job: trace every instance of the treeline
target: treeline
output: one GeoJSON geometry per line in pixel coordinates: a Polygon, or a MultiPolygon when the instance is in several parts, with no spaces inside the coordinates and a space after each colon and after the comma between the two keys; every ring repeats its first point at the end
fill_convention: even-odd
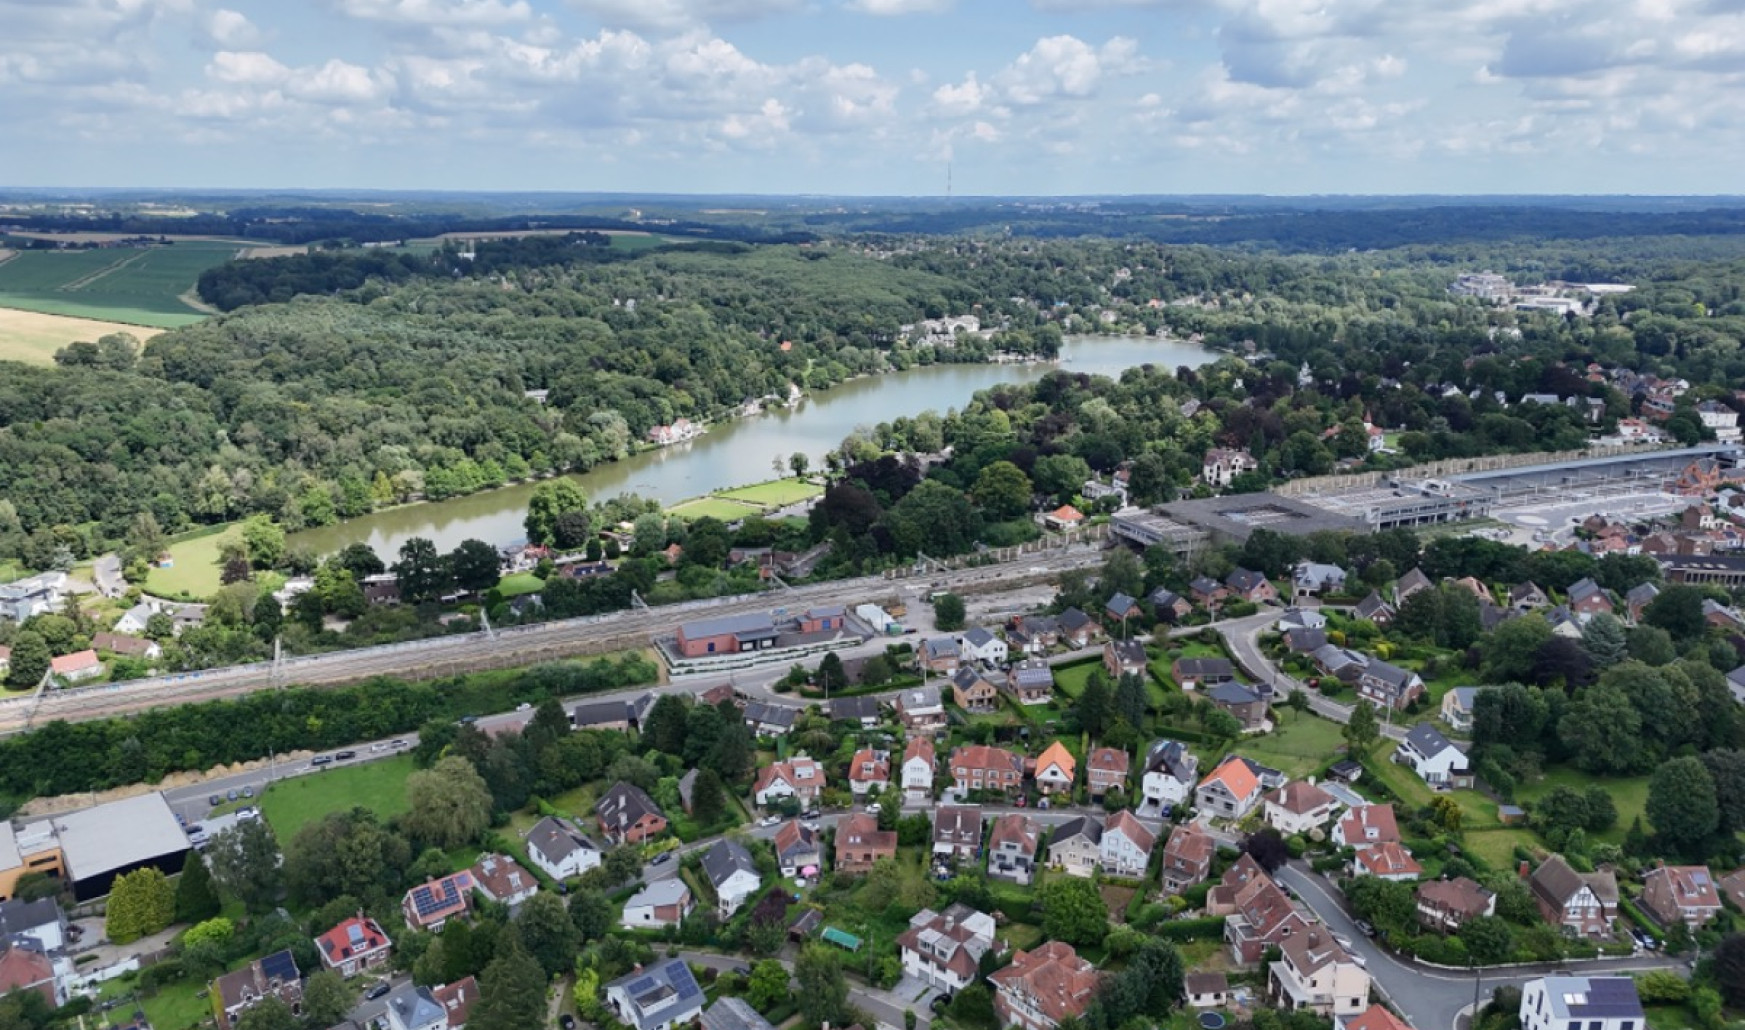
{"type": "Polygon", "coordinates": [[[324,750],[415,730],[431,720],[449,720],[510,709],[519,703],[654,683],[659,671],[644,655],[627,655],[620,658],[541,665],[506,677],[494,674],[412,683],[385,678],[333,689],[298,688],[248,695],[232,700],[152,709],[135,716],[74,723],[56,722],[0,741],[0,797],[9,809],[29,798],[102,790],[133,783],[157,781],[170,773],[208,769],[215,765],[252,761],[297,750],[324,750]]]}

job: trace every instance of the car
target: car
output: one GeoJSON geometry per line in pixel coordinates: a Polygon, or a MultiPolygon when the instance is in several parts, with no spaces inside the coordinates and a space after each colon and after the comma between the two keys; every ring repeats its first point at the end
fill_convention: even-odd
{"type": "Polygon", "coordinates": [[[345,750],[336,753],[335,758],[338,760],[348,760],[356,757],[356,752],[352,750],[345,750]]]}
{"type": "Polygon", "coordinates": [[[371,745],[370,749],[372,753],[379,753],[384,752],[388,749],[388,745],[384,743],[379,742],[371,745]]]}
{"type": "Polygon", "coordinates": [[[803,813],[803,817],[810,820],[815,820],[819,818],[821,814],[820,808],[815,807],[810,810],[803,813]]]}
{"type": "Polygon", "coordinates": [[[255,789],[251,786],[247,786],[243,788],[241,793],[243,798],[248,799],[252,799],[255,795],[255,789]]]}
{"type": "Polygon", "coordinates": [[[518,712],[530,710],[533,706],[527,702],[522,702],[516,706],[516,711],[518,712]]]}
{"type": "Polygon", "coordinates": [[[227,792],[226,800],[232,802],[237,801],[240,797],[240,792],[236,789],[232,789],[227,792]]]}
{"type": "Polygon", "coordinates": [[[575,1018],[571,1015],[566,1013],[560,1016],[559,1023],[561,1030],[575,1030],[577,1024],[575,1018]]]}
{"type": "Polygon", "coordinates": [[[1050,798],[1044,797],[1038,800],[1037,807],[1040,810],[1048,810],[1051,806],[1050,798]]]}
{"type": "Polygon", "coordinates": [[[189,844],[196,848],[202,848],[209,842],[210,838],[208,834],[202,830],[197,830],[188,835],[189,844]]]}
{"type": "Polygon", "coordinates": [[[1353,922],[1357,929],[1367,937],[1375,937],[1375,929],[1369,922],[1360,919],[1353,922]]]}
{"type": "Polygon", "coordinates": [[[936,1013],[941,1013],[949,1004],[951,1000],[950,996],[944,993],[940,993],[933,998],[929,1004],[930,1009],[936,1013]]]}
{"type": "Polygon", "coordinates": [[[470,725],[478,721],[478,716],[474,715],[467,715],[460,718],[459,722],[463,725],[470,725]]]}
{"type": "Polygon", "coordinates": [[[1027,803],[1027,796],[1020,795],[1016,800],[1015,805],[1021,808],[1026,807],[1027,803]]]}
{"type": "Polygon", "coordinates": [[[390,992],[391,986],[389,982],[385,981],[378,981],[365,993],[364,998],[367,1000],[376,1000],[384,996],[390,992]]]}
{"type": "Polygon", "coordinates": [[[408,742],[404,738],[400,739],[396,739],[390,742],[390,747],[396,749],[401,749],[408,746],[408,742]]]}
{"type": "Polygon", "coordinates": [[[660,865],[670,860],[673,856],[673,852],[667,851],[661,853],[653,858],[650,863],[652,865],[660,865]]]}
{"type": "Polygon", "coordinates": [[[874,802],[866,806],[865,811],[868,814],[880,814],[882,807],[880,803],[874,802]]]}
{"type": "Polygon", "coordinates": [[[319,755],[312,758],[310,764],[313,766],[324,766],[332,763],[334,759],[330,756],[324,755],[319,755]]]}
{"type": "Polygon", "coordinates": [[[731,972],[738,976],[748,977],[752,974],[749,966],[744,965],[740,965],[733,968],[731,972]]]}
{"type": "Polygon", "coordinates": [[[768,827],[777,825],[782,821],[780,816],[776,815],[771,815],[763,818],[759,823],[760,826],[768,827]]]}
{"type": "Polygon", "coordinates": [[[210,806],[215,807],[223,803],[224,800],[222,796],[218,794],[214,794],[209,797],[208,801],[210,806]]]}
{"type": "Polygon", "coordinates": [[[235,814],[238,821],[247,821],[259,818],[258,809],[253,806],[247,806],[238,810],[235,814]]]}

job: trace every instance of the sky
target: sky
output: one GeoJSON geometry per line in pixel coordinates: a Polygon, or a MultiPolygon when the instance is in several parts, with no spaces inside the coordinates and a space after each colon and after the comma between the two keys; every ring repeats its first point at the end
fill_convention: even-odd
{"type": "Polygon", "coordinates": [[[0,0],[0,185],[529,190],[939,196],[1000,195],[1231,193],[1739,193],[1745,156],[1745,0],[0,0]]]}

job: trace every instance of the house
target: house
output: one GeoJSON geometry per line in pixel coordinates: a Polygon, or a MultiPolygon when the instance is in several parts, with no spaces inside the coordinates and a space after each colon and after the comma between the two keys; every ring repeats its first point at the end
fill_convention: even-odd
{"type": "Polygon", "coordinates": [[[414,887],[403,896],[402,910],[405,921],[409,928],[431,932],[439,931],[450,918],[465,918],[471,910],[471,896],[475,886],[470,871],[461,871],[414,887]]]}
{"type": "Polygon", "coordinates": [[[1314,924],[1312,917],[1299,908],[1269,876],[1260,872],[1236,890],[1230,911],[1226,916],[1224,935],[1233,961],[1243,965],[1252,965],[1259,962],[1268,948],[1281,946],[1288,940],[1306,934],[1314,924]]]}
{"type": "Polygon", "coordinates": [[[1223,1008],[1229,1003],[1230,992],[1227,975],[1222,972],[1189,972],[1185,978],[1184,988],[1187,1006],[1198,1009],[1223,1008]]]}
{"type": "Polygon", "coordinates": [[[1399,843],[1401,839],[1392,804],[1367,804],[1351,808],[1336,822],[1332,835],[1333,842],[1340,847],[1350,847],[1359,850],[1384,843],[1399,843]]]}
{"type": "Polygon", "coordinates": [[[763,884],[751,855],[744,846],[734,840],[723,838],[715,842],[703,855],[700,865],[717,895],[718,903],[717,915],[724,921],[730,918],[763,884]]]}
{"type": "Polygon", "coordinates": [[[796,707],[756,701],[747,704],[744,709],[744,720],[747,727],[758,737],[775,737],[785,735],[791,731],[801,712],[796,707]]]}
{"type": "Polygon", "coordinates": [[[1494,914],[1496,895],[1468,877],[1458,877],[1453,879],[1441,879],[1425,882],[1418,887],[1415,897],[1418,920],[1426,929],[1445,934],[1454,933],[1470,919],[1494,914]]]}
{"type": "MultiPolygon", "coordinates": [[[[47,572],[0,585],[0,617],[20,624],[37,615],[54,612],[60,607],[62,594],[68,578],[63,572],[47,572]]],[[[144,631],[143,619],[136,625],[130,623],[122,632],[139,633],[144,631]]]]}
{"type": "Polygon", "coordinates": [[[1143,766],[1140,787],[1142,801],[1141,811],[1160,815],[1165,810],[1184,803],[1192,796],[1198,776],[1197,770],[1198,760],[1182,742],[1160,739],[1149,745],[1143,766]]]}
{"type": "Polygon", "coordinates": [[[162,649],[157,642],[141,637],[105,632],[100,632],[92,636],[92,645],[95,650],[122,657],[137,658],[154,661],[162,656],[162,649]]]}
{"type": "Polygon", "coordinates": [[[1202,575],[1192,580],[1189,585],[1190,593],[1196,603],[1207,606],[1213,606],[1222,601],[1227,595],[1226,589],[1222,583],[1202,575]]]}
{"type": "Polygon", "coordinates": [[[566,820],[553,817],[545,817],[530,830],[527,837],[527,854],[532,863],[554,880],[561,881],[575,878],[600,865],[603,856],[601,849],[574,824],[566,820]]]}
{"type": "Polygon", "coordinates": [[[835,870],[843,874],[857,874],[867,872],[877,860],[895,857],[898,836],[896,832],[879,830],[877,817],[864,813],[855,813],[840,821],[836,829],[835,848],[835,870]]]}
{"type": "Polygon", "coordinates": [[[448,1030],[448,1013],[444,1006],[437,1001],[431,988],[405,982],[383,998],[386,1030],[448,1030]]]}
{"type": "Polygon", "coordinates": [[[908,928],[896,939],[904,971],[907,975],[946,992],[955,992],[972,983],[978,976],[982,956],[994,947],[996,927],[992,917],[960,903],[949,906],[943,913],[924,908],[910,919],[908,928]]]}
{"type": "Polygon", "coordinates": [[[1044,661],[1032,658],[1016,662],[1007,670],[1006,689],[1019,704],[1026,705],[1046,704],[1053,698],[1054,680],[1052,668],[1044,661]]]}
{"type": "Polygon", "coordinates": [[[568,710],[569,722],[573,728],[618,731],[626,731],[631,727],[632,715],[630,705],[622,699],[575,705],[568,710]]]}
{"type": "Polygon", "coordinates": [[[1205,880],[1209,874],[1212,861],[1216,851],[1216,841],[1203,829],[1192,822],[1175,825],[1164,847],[1161,873],[1163,889],[1168,894],[1177,894],[1205,880]]]}
{"type": "Polygon", "coordinates": [[[682,922],[694,908],[694,901],[688,886],[677,876],[647,884],[626,900],[619,924],[630,929],[675,926],[682,922]]]}
{"type": "Polygon", "coordinates": [[[1348,574],[1340,566],[1304,560],[1298,563],[1293,571],[1292,582],[1294,593],[1299,596],[1316,596],[1326,593],[1342,593],[1348,574]]]}
{"type": "Polygon", "coordinates": [[[1175,660],[1171,667],[1171,676],[1182,690],[1188,690],[1233,681],[1235,677],[1235,667],[1228,658],[1193,658],[1183,657],[1175,660]]]}
{"type": "Polygon", "coordinates": [[[895,702],[895,710],[906,728],[912,732],[930,732],[944,728],[947,722],[946,712],[937,690],[922,688],[901,691],[895,702]]]}
{"type": "Polygon", "coordinates": [[[1018,617],[1007,631],[1008,649],[1029,655],[1042,655],[1057,644],[1060,638],[1058,619],[1049,616],[1031,615],[1018,617]]]}
{"type": "Polygon", "coordinates": [[[1630,622],[1639,623],[1647,606],[1659,595],[1659,589],[1654,583],[1644,582],[1630,589],[1625,596],[1625,609],[1630,622]]]}
{"type": "Polygon", "coordinates": [[[1468,787],[1472,784],[1472,775],[1466,755],[1428,722],[1419,722],[1409,731],[1392,756],[1395,763],[1408,766],[1423,780],[1433,788],[1468,787]]]}
{"type": "Polygon", "coordinates": [[[142,602],[128,609],[116,622],[112,628],[115,634],[134,636],[141,636],[146,632],[151,616],[157,613],[157,609],[149,602],[142,602]]]}
{"type": "Polygon", "coordinates": [[[494,903],[515,906],[529,899],[540,890],[538,880],[512,858],[501,854],[488,853],[481,856],[470,871],[475,891],[494,903]]]}
{"type": "Polygon", "coordinates": [[[1432,589],[1433,585],[1426,574],[1419,568],[1415,567],[1396,580],[1392,586],[1392,601],[1396,609],[1404,604],[1409,597],[1422,590],[1432,589]]]}
{"type": "Polygon", "coordinates": [[[1160,587],[1152,592],[1147,599],[1152,606],[1157,621],[1174,623],[1192,613],[1192,602],[1186,598],[1167,589],[1160,587]]]}
{"type": "Polygon", "coordinates": [[[101,676],[105,667],[96,652],[90,648],[73,653],[52,658],[50,664],[50,676],[54,682],[62,684],[75,683],[101,676]]]}
{"type": "Polygon", "coordinates": [[[1111,640],[1105,643],[1103,650],[1103,665],[1113,679],[1118,679],[1125,675],[1145,675],[1148,667],[1148,657],[1142,643],[1130,640],[1111,640]]]}
{"type": "Polygon", "coordinates": [[[1523,1030],[1567,1030],[1571,1027],[1583,1027],[1587,1030],[1641,1030],[1648,1025],[1634,982],[1629,976],[1605,977],[1551,976],[1529,982],[1522,989],[1518,1023],[1523,1030]]]}
{"type": "Polygon", "coordinates": [[[848,775],[852,792],[856,797],[864,796],[875,788],[882,792],[891,786],[891,765],[890,752],[871,748],[862,748],[853,755],[849,763],[848,775]]]}
{"type": "Polygon", "coordinates": [[[1371,876],[1396,882],[1407,882],[1422,877],[1423,869],[1407,849],[1400,844],[1392,842],[1384,842],[1357,851],[1351,865],[1353,875],[1357,877],[1371,876]]]}
{"type": "Polygon", "coordinates": [[[772,842],[779,868],[783,876],[803,875],[807,868],[818,869],[823,867],[823,856],[818,834],[795,818],[780,824],[772,838],[772,842]]]}
{"type": "Polygon", "coordinates": [[[754,800],[758,806],[768,806],[792,797],[804,807],[816,804],[825,787],[824,766],[802,753],[786,761],[779,761],[759,769],[754,785],[754,800]]]}
{"type": "Polygon", "coordinates": [[[1030,951],[1017,950],[1011,963],[988,977],[995,990],[995,1010],[1001,1026],[1030,1030],[1054,1030],[1063,1020],[1076,1020],[1084,1014],[1099,983],[1099,975],[1092,964],[1078,956],[1070,944],[1052,940],[1030,951]]]}
{"type": "Polygon", "coordinates": [[[923,669],[934,672],[949,674],[956,672],[960,666],[961,656],[958,642],[951,638],[932,638],[923,641],[918,653],[918,662],[923,669]]]}
{"type": "Polygon", "coordinates": [[[1470,732],[1472,728],[1477,695],[1484,688],[1468,686],[1452,688],[1444,696],[1440,711],[1442,720],[1452,729],[1458,732],[1470,732]]]}
{"type": "Polygon", "coordinates": [[[479,995],[478,985],[474,976],[468,976],[452,983],[432,988],[433,999],[444,1009],[446,1030],[464,1030],[471,1009],[479,995]]]}
{"type": "Polygon", "coordinates": [[[1057,739],[1035,760],[1034,778],[1039,790],[1045,794],[1070,793],[1076,779],[1076,759],[1057,739]]]}
{"type": "Polygon", "coordinates": [[[1104,826],[1101,843],[1100,866],[1106,875],[1135,879],[1144,878],[1151,854],[1156,842],[1156,834],[1144,826],[1130,811],[1120,810],[1110,816],[1104,826]]]}
{"type": "Polygon", "coordinates": [[[1077,816],[1059,825],[1051,835],[1048,847],[1048,865],[1050,869],[1062,870],[1073,876],[1088,878],[1094,876],[1101,860],[1104,825],[1093,816],[1077,816]]]}
{"type": "Polygon", "coordinates": [[[828,717],[833,721],[854,723],[863,728],[873,728],[879,723],[881,716],[881,707],[877,698],[867,696],[832,699],[828,704],[828,717]]]}
{"type": "Polygon", "coordinates": [[[1087,774],[1088,790],[1091,797],[1099,800],[1112,790],[1121,790],[1124,794],[1127,790],[1130,758],[1124,750],[1106,747],[1093,748],[1087,759],[1087,774]]]}
{"type": "Polygon", "coordinates": [[[0,902],[0,940],[16,937],[28,938],[36,942],[46,952],[54,952],[64,947],[67,941],[67,919],[58,901],[53,897],[30,901],[16,899],[0,902]]]}
{"type": "Polygon", "coordinates": [[[1241,473],[1258,470],[1258,463],[1246,449],[1210,448],[1203,458],[1201,477],[1206,484],[1218,488],[1227,488],[1241,473]]]}
{"type": "Polygon", "coordinates": [[[1247,816],[1260,801],[1262,790],[1259,778],[1239,756],[1231,755],[1203,780],[1196,791],[1196,806],[1202,811],[1215,817],[1238,820],[1247,816]]]}
{"type": "Polygon", "coordinates": [[[1425,692],[1424,683],[1417,673],[1379,659],[1371,659],[1358,676],[1357,691],[1360,698],[1381,707],[1402,710],[1425,692]]]}
{"type": "Polygon", "coordinates": [[[934,812],[932,831],[932,852],[935,862],[942,862],[948,865],[960,861],[974,862],[979,858],[982,836],[982,821],[981,810],[978,806],[942,804],[934,812]]]}
{"type": "Polygon", "coordinates": [[[936,752],[932,739],[925,737],[911,737],[906,744],[902,765],[902,787],[907,796],[924,796],[930,794],[936,765],[936,752]]]}
{"type": "Polygon", "coordinates": [[[1590,578],[1583,578],[1570,586],[1567,595],[1570,610],[1580,616],[1589,616],[1603,612],[1611,614],[1614,610],[1614,605],[1606,591],[1590,578]]]}
{"type": "Polygon", "coordinates": [[[213,1014],[220,1030],[230,1030],[243,1013],[269,997],[276,998],[287,1006],[295,1016],[302,1013],[303,982],[291,951],[284,949],[255,960],[240,968],[217,978],[209,984],[213,1014]]]}
{"type": "Polygon", "coordinates": [[[1206,915],[1227,917],[1237,911],[1236,902],[1253,882],[1270,879],[1263,868],[1248,853],[1242,853],[1224,872],[1217,883],[1206,894],[1206,915]]]}
{"type": "Polygon", "coordinates": [[[604,991],[606,1002],[617,1020],[633,1030],[672,1030],[698,1019],[702,1011],[704,995],[685,961],[678,957],[658,961],[607,984],[604,991]]]}
{"type": "Polygon", "coordinates": [[[1006,642],[983,627],[972,627],[959,635],[957,642],[962,660],[981,662],[991,665],[1003,665],[1008,659],[1008,648],[1006,642]]]}
{"type": "Polygon", "coordinates": [[[948,760],[948,768],[953,779],[956,791],[960,794],[974,790],[1009,792],[1019,789],[1022,785],[1025,763],[1023,757],[1011,751],[986,745],[965,745],[954,749],[948,760]]]}
{"type": "Polygon", "coordinates": [[[1117,592],[1109,598],[1105,605],[1105,615],[1110,622],[1124,627],[1128,620],[1141,615],[1142,611],[1136,599],[1124,593],[1117,592]]]}
{"type": "Polygon", "coordinates": [[[1550,599],[1538,585],[1529,580],[1512,586],[1509,591],[1508,606],[1520,612],[1525,612],[1550,605],[1550,599]]]}
{"type": "Polygon", "coordinates": [[[1665,929],[1682,922],[1693,933],[1721,912],[1722,904],[1713,876],[1705,866],[1668,866],[1663,863],[1645,874],[1640,904],[1665,929]]]}
{"type": "Polygon", "coordinates": [[[1328,644],[1328,638],[1325,630],[1320,628],[1292,627],[1282,632],[1287,649],[1293,654],[1312,654],[1328,644]]]}
{"type": "Polygon", "coordinates": [[[1546,921],[1580,936],[1603,936],[1610,933],[1612,923],[1617,917],[1619,894],[1615,876],[1609,871],[1583,874],[1574,870],[1561,855],[1553,854],[1534,871],[1529,879],[1529,887],[1546,921]]]}
{"type": "Polygon", "coordinates": [[[1056,620],[1061,640],[1065,645],[1075,649],[1087,647],[1098,632],[1097,624],[1083,611],[1075,607],[1068,607],[1062,611],[1056,620]]]}
{"type": "Polygon", "coordinates": [[[665,831],[669,820],[643,789],[621,780],[606,792],[595,806],[598,828],[607,839],[616,843],[641,843],[665,831]]]}
{"type": "Polygon", "coordinates": [[[700,1023],[702,1030],[773,1030],[772,1025],[742,998],[723,995],[701,1014],[700,1023]]]}
{"type": "Polygon", "coordinates": [[[1044,523],[1050,529],[1061,531],[1076,528],[1084,523],[1085,517],[1082,512],[1071,505],[1063,505],[1044,516],[1044,523]]]}
{"type": "Polygon", "coordinates": [[[1312,608],[1289,607],[1279,616],[1274,625],[1281,632],[1287,632],[1292,629],[1326,629],[1327,617],[1320,610],[1312,608]]]}
{"type": "Polygon", "coordinates": [[[958,669],[951,679],[954,703],[965,712],[975,714],[993,712],[999,705],[999,688],[974,667],[965,666],[958,669]]]}
{"type": "Polygon", "coordinates": [[[1276,1005],[1291,1010],[1307,1010],[1324,1017],[1351,1016],[1361,1012],[1369,1005],[1370,977],[1366,971],[1325,928],[1315,927],[1308,932],[1285,940],[1281,946],[1281,958],[1271,964],[1269,971],[1269,994],[1276,1005]]]}
{"type": "Polygon", "coordinates": [[[1036,853],[1041,839],[1041,826],[1027,815],[1014,813],[996,817],[989,835],[987,873],[989,878],[1024,885],[1030,884],[1034,878],[1036,853]]]}
{"type": "Polygon", "coordinates": [[[1206,693],[1213,705],[1235,717],[1244,731],[1258,730],[1265,726],[1268,706],[1261,696],[1248,686],[1232,681],[1227,681],[1211,686],[1206,693]]]}
{"type": "Polygon", "coordinates": [[[1369,621],[1379,626],[1385,626],[1391,623],[1395,616],[1394,608],[1381,598],[1379,593],[1373,590],[1354,608],[1354,615],[1359,619],[1369,621]]]}
{"type": "Polygon", "coordinates": [[[1279,600],[1276,589],[1267,577],[1260,572],[1239,568],[1230,573],[1225,582],[1228,594],[1256,604],[1273,602],[1279,600]]]}
{"type": "Polygon", "coordinates": [[[1338,803],[1333,796],[1314,784],[1310,781],[1293,781],[1265,795],[1264,821],[1284,835],[1305,834],[1329,821],[1338,807],[1338,803]]]}
{"type": "Polygon", "coordinates": [[[374,919],[361,915],[348,918],[314,940],[324,968],[334,971],[347,978],[386,965],[392,954],[392,943],[374,919]]]}
{"type": "Polygon", "coordinates": [[[67,998],[55,960],[31,940],[21,938],[7,941],[0,941],[0,994],[10,994],[15,991],[36,993],[43,999],[46,1008],[53,1009],[65,1003],[67,998]]]}

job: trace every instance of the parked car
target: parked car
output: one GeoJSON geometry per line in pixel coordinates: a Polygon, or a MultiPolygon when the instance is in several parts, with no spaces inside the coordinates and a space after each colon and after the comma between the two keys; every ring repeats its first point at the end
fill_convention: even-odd
{"type": "Polygon", "coordinates": [[[223,796],[216,794],[212,794],[208,800],[210,806],[215,807],[223,803],[223,796]]]}
{"type": "Polygon", "coordinates": [[[235,789],[232,789],[227,792],[226,799],[228,801],[233,802],[239,799],[240,795],[239,791],[235,789]]]}
{"type": "Polygon", "coordinates": [[[251,786],[247,786],[242,789],[242,797],[246,799],[252,799],[255,795],[255,789],[251,786]]]}
{"type": "Polygon", "coordinates": [[[407,747],[409,743],[404,739],[396,739],[390,742],[390,748],[399,749],[407,747]]]}
{"type": "Polygon", "coordinates": [[[574,1017],[566,1013],[560,1017],[559,1023],[561,1030],[575,1030],[577,1024],[574,1017]]]}
{"type": "Polygon", "coordinates": [[[667,851],[661,853],[653,858],[650,863],[652,865],[660,865],[670,860],[673,856],[673,852],[667,851]]]}
{"type": "Polygon", "coordinates": [[[356,752],[352,750],[345,750],[337,753],[334,757],[338,760],[348,760],[356,757],[356,752]]]}
{"type": "Polygon", "coordinates": [[[1375,937],[1375,929],[1369,922],[1360,919],[1353,922],[1356,928],[1367,937],[1375,937]]]}
{"type": "Polygon", "coordinates": [[[391,989],[391,984],[387,981],[383,980],[376,983],[366,992],[364,996],[366,1000],[376,1000],[388,994],[391,989]]]}
{"type": "Polygon", "coordinates": [[[379,742],[378,743],[372,744],[370,749],[372,753],[378,753],[386,751],[389,745],[379,742]]]}
{"type": "Polygon", "coordinates": [[[868,814],[878,815],[882,809],[881,803],[875,802],[866,806],[865,811],[868,814]]]}
{"type": "Polygon", "coordinates": [[[311,759],[311,766],[324,766],[332,763],[333,759],[331,756],[319,755],[311,759]]]}

